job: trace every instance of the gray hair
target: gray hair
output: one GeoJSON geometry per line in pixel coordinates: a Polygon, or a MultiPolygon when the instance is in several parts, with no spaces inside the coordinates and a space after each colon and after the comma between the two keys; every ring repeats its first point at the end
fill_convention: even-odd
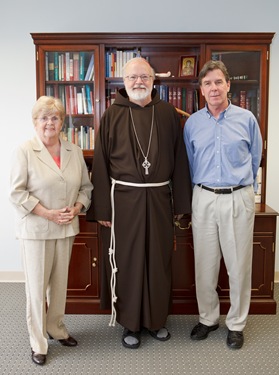
{"type": "Polygon", "coordinates": [[[212,71],[217,69],[221,70],[225,77],[226,82],[228,82],[230,81],[230,77],[226,67],[224,63],[222,61],[218,60],[211,60],[207,62],[206,62],[199,73],[198,80],[200,87],[202,83],[202,79],[206,76],[209,71],[212,71]]]}
{"type": "Polygon", "coordinates": [[[135,62],[136,62],[140,61],[148,66],[150,70],[150,74],[152,77],[154,81],[155,77],[155,72],[154,70],[146,59],[142,57],[135,57],[126,62],[128,63],[126,63],[123,67],[122,70],[122,75],[124,79],[126,75],[126,71],[129,65],[135,62]]]}

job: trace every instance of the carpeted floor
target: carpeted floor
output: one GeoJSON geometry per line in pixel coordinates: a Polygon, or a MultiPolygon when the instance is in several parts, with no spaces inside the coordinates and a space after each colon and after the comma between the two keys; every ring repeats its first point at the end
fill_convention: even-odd
{"type": "MultiPolygon", "coordinates": [[[[72,348],[63,347],[56,341],[49,341],[49,351],[46,364],[42,366],[35,365],[31,360],[31,354],[25,319],[25,300],[24,283],[0,283],[0,325],[1,329],[0,342],[0,374],[11,375],[51,374],[56,375],[91,375],[95,374],[110,375],[135,375],[139,374],[150,375],[178,375],[182,374],[193,375],[236,375],[279,375],[279,315],[250,315],[245,331],[245,342],[242,349],[234,351],[227,348],[226,343],[227,330],[224,324],[224,316],[221,317],[220,327],[217,331],[210,333],[208,339],[199,342],[191,341],[189,332],[198,321],[198,317],[191,315],[173,315],[169,317],[167,326],[173,336],[166,342],[159,342],[153,339],[147,332],[142,334],[142,343],[139,349],[133,350],[124,348],[121,343],[122,328],[118,325],[113,328],[108,326],[109,320],[109,315],[67,315],[65,320],[70,333],[78,340],[79,346],[72,348]]],[[[275,298],[279,302],[279,283],[275,288],[275,298]]]]}

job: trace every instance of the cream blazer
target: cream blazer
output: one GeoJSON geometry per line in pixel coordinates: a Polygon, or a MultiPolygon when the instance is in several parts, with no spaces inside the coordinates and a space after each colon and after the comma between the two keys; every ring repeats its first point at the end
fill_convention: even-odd
{"type": "Polygon", "coordinates": [[[76,235],[79,231],[79,220],[77,215],[70,225],[60,225],[32,213],[32,211],[39,201],[47,209],[58,209],[67,206],[72,206],[77,202],[82,202],[85,211],[89,208],[91,201],[91,194],[93,186],[89,179],[88,172],[81,149],[77,146],[67,141],[61,140],[61,168],[58,167],[48,151],[39,138],[36,136],[31,140],[27,141],[16,149],[12,162],[10,177],[10,200],[15,208],[16,214],[16,237],[20,239],[58,239],[76,235]]]}

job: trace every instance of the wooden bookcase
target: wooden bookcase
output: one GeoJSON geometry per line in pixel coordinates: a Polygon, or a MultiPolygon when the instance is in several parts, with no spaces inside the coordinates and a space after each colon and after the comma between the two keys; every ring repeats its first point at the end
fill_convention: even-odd
{"type": "MultiPolygon", "coordinates": [[[[156,73],[171,73],[165,77],[157,76],[155,84],[162,98],[170,101],[178,108],[190,113],[204,106],[204,98],[200,95],[197,76],[199,71],[205,62],[210,59],[221,59],[227,66],[231,79],[231,91],[229,95],[232,102],[251,110],[255,115],[259,123],[264,143],[259,182],[260,189],[256,198],[256,215],[254,231],[254,252],[253,263],[251,313],[276,314],[276,303],[274,299],[274,274],[276,223],[277,213],[265,204],[266,191],[269,63],[270,44],[275,33],[31,33],[36,49],[36,58],[37,96],[54,94],[64,98],[67,111],[65,133],[73,142],[77,142],[84,136],[81,146],[84,151],[84,156],[90,170],[94,153],[94,142],[103,112],[113,101],[116,91],[123,86],[121,66],[132,56],[142,56],[149,60],[156,73]],[[182,67],[189,58],[195,71],[189,75],[183,75],[182,67]],[[83,91],[87,107],[77,107],[77,92],[81,99],[83,91]],[[94,62],[94,73],[84,79],[92,58],[94,62]],[[78,72],[74,72],[74,61],[79,58],[78,72]],[[88,104],[88,95],[92,103],[92,112],[88,104]],[[87,140],[90,133],[91,143],[87,140]]],[[[98,223],[87,223],[82,214],[80,218],[81,230],[75,241],[70,267],[67,304],[67,313],[107,313],[99,309],[101,256],[100,229],[98,223]]],[[[180,228],[176,228],[176,237],[173,258],[173,313],[186,314],[198,313],[195,295],[193,243],[190,222],[190,217],[185,217],[180,228]]],[[[221,312],[225,313],[229,307],[229,286],[225,268],[222,263],[218,287],[221,303],[221,312]]],[[[187,118],[182,115],[181,120],[182,126],[187,118]]]]}

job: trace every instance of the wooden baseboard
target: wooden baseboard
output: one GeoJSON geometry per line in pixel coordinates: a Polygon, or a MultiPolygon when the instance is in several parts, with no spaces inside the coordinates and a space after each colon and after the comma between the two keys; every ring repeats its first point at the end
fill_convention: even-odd
{"type": "Polygon", "coordinates": [[[25,282],[24,272],[22,271],[0,271],[0,282],[25,282]]]}

